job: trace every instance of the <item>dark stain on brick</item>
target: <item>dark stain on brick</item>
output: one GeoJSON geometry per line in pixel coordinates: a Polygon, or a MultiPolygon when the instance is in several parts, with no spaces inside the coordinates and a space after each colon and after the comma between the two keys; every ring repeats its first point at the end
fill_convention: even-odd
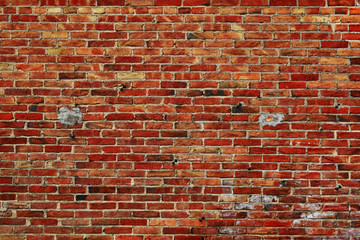
{"type": "Polygon", "coordinates": [[[29,111],[34,112],[36,112],[38,108],[38,106],[36,105],[32,105],[29,107],[29,111]]]}
{"type": "Polygon", "coordinates": [[[86,200],[87,196],[88,195],[76,195],[76,201],[82,201],[86,200]]]}
{"type": "Polygon", "coordinates": [[[360,75],[358,74],[353,74],[350,76],[350,80],[353,81],[359,81],[360,79],[360,75]]]}
{"type": "Polygon", "coordinates": [[[174,157],[171,155],[149,155],[151,156],[147,156],[147,160],[150,161],[173,161],[174,157]]]}
{"type": "Polygon", "coordinates": [[[27,125],[28,128],[45,128],[43,127],[48,128],[49,126],[49,128],[53,126],[53,124],[52,123],[40,122],[28,122],[27,125]]]}
{"type": "Polygon", "coordinates": [[[241,113],[242,111],[241,112],[242,104],[243,103],[239,103],[234,107],[232,107],[231,112],[234,113],[241,113]]]}
{"type": "Polygon", "coordinates": [[[33,144],[55,144],[56,142],[56,140],[52,140],[47,138],[32,138],[31,140],[30,138],[30,143],[33,144]]]}
{"type": "Polygon", "coordinates": [[[225,92],[222,90],[205,90],[204,95],[207,96],[226,96],[225,92]]]}
{"type": "Polygon", "coordinates": [[[339,115],[338,118],[339,121],[348,122],[360,122],[360,115],[344,116],[339,115]]]}
{"type": "Polygon", "coordinates": [[[360,65],[360,58],[351,58],[350,61],[351,65],[360,65]]]}
{"type": "Polygon", "coordinates": [[[121,92],[125,89],[127,88],[127,86],[123,84],[119,84],[118,87],[121,92]]]}
{"type": "Polygon", "coordinates": [[[161,136],[164,137],[177,137],[175,138],[182,137],[188,137],[187,131],[165,131],[161,133],[161,136]]]}
{"type": "Polygon", "coordinates": [[[282,181],[281,181],[280,185],[281,183],[281,187],[286,187],[287,183],[288,182],[284,180],[282,181]]]}
{"type": "Polygon", "coordinates": [[[248,13],[251,14],[262,14],[261,10],[255,10],[255,11],[248,13]]]}
{"type": "Polygon", "coordinates": [[[119,93],[115,90],[114,90],[98,89],[96,90],[92,90],[91,93],[93,96],[117,96],[118,94],[119,93]]]}
{"type": "Polygon", "coordinates": [[[265,204],[264,206],[264,210],[267,211],[271,210],[272,206],[272,204],[265,204]]]}
{"type": "Polygon", "coordinates": [[[281,54],[281,56],[286,56],[294,54],[295,50],[286,50],[288,51],[283,51],[281,54]]]}
{"type": "Polygon", "coordinates": [[[115,70],[115,66],[117,65],[112,64],[110,65],[104,65],[104,71],[111,71],[115,70]]]}
{"type": "Polygon", "coordinates": [[[78,183],[79,177],[77,176],[75,176],[74,180],[75,178],[75,184],[80,184],[78,183]]]}
{"type": "Polygon", "coordinates": [[[193,39],[199,39],[201,38],[197,35],[192,33],[188,33],[187,38],[188,40],[193,39]]]}
{"type": "Polygon", "coordinates": [[[360,91],[350,91],[350,95],[353,97],[360,97],[360,91]]]}
{"type": "Polygon", "coordinates": [[[233,107],[231,110],[232,113],[241,113],[241,109],[240,109],[237,107],[233,107]]]}
{"type": "Polygon", "coordinates": [[[356,149],[349,149],[348,154],[351,155],[356,155],[360,153],[360,148],[356,149]]]}
{"type": "Polygon", "coordinates": [[[89,191],[89,193],[115,193],[116,190],[115,187],[88,187],[89,191]]]}
{"type": "Polygon", "coordinates": [[[172,165],[177,165],[178,163],[178,159],[175,158],[172,162],[172,165]]]}

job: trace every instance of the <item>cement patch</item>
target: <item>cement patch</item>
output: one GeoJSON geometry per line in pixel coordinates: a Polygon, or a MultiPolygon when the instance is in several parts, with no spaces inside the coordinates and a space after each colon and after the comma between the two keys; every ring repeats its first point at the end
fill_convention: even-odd
{"type": "Polygon", "coordinates": [[[79,108],[74,108],[71,110],[65,107],[61,107],[58,114],[58,118],[63,125],[71,126],[81,123],[82,119],[82,113],[79,108]]]}

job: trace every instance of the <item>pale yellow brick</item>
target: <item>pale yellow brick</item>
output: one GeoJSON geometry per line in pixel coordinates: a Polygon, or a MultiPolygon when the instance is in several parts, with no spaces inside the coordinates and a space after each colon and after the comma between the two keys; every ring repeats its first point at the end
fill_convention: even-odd
{"type": "Polygon", "coordinates": [[[231,7],[221,7],[220,10],[220,14],[225,14],[225,15],[229,14],[233,14],[234,13],[234,9],[231,7]]]}
{"type": "Polygon", "coordinates": [[[0,71],[10,71],[14,69],[14,65],[4,64],[0,64],[0,71]]]}
{"type": "Polygon", "coordinates": [[[26,161],[22,161],[20,162],[16,162],[16,168],[32,168],[34,167],[33,162],[26,161]]]}
{"type": "Polygon", "coordinates": [[[232,24],[231,27],[232,30],[237,31],[244,31],[245,29],[243,25],[241,24],[232,24]]]}
{"type": "Polygon", "coordinates": [[[81,15],[73,15],[68,18],[70,18],[70,22],[96,22],[97,20],[97,16],[81,15]]]}
{"type": "MultiPolygon", "coordinates": [[[[123,9],[122,9],[118,7],[107,7],[106,12],[106,13],[111,14],[119,14],[121,13],[123,9]]],[[[130,7],[126,7],[126,11],[128,11],[128,14],[134,14],[134,10],[135,12],[134,8],[129,6],[130,7]]]]}
{"type": "Polygon", "coordinates": [[[95,14],[101,14],[105,13],[105,8],[103,7],[94,7],[96,8],[92,8],[92,13],[95,14]]]}
{"type": "Polygon", "coordinates": [[[63,9],[58,7],[54,7],[56,8],[48,8],[47,11],[48,14],[58,14],[63,13],[63,9]]]}
{"type": "Polygon", "coordinates": [[[324,23],[329,21],[329,17],[323,16],[303,16],[302,18],[301,16],[300,22],[309,22],[324,23]]]}
{"type": "Polygon", "coordinates": [[[64,8],[64,13],[67,14],[73,14],[77,13],[77,9],[78,11],[77,7],[71,6],[73,7],[68,7],[64,8]]]}
{"type": "Polygon", "coordinates": [[[292,11],[292,12],[294,15],[298,15],[305,14],[305,8],[294,8],[292,11]]]}
{"type": "Polygon", "coordinates": [[[90,7],[79,7],[78,9],[78,13],[83,14],[91,14],[91,12],[92,12],[90,7]]]}
{"type": "Polygon", "coordinates": [[[91,79],[114,79],[115,75],[115,73],[88,73],[88,78],[91,79]]]}
{"type": "Polygon", "coordinates": [[[42,34],[42,38],[56,38],[56,39],[60,38],[65,39],[63,38],[68,38],[68,33],[66,32],[43,32],[42,34]]]}
{"type": "Polygon", "coordinates": [[[222,195],[219,197],[219,201],[222,202],[246,202],[248,201],[248,197],[246,196],[230,195],[222,195]]]}
{"type": "Polygon", "coordinates": [[[61,48],[55,49],[57,48],[51,48],[53,49],[48,49],[47,51],[49,55],[72,55],[73,53],[73,49],[65,49],[61,48]]]}
{"type": "Polygon", "coordinates": [[[127,72],[129,73],[118,73],[117,76],[118,79],[143,79],[145,78],[145,74],[143,73],[131,72],[127,72]]]}
{"type": "Polygon", "coordinates": [[[327,65],[346,65],[350,62],[349,61],[348,59],[334,58],[320,58],[320,64],[327,65]]]}
{"type": "Polygon", "coordinates": [[[63,49],[48,49],[47,51],[49,55],[60,55],[61,54],[61,50],[63,49]]]}

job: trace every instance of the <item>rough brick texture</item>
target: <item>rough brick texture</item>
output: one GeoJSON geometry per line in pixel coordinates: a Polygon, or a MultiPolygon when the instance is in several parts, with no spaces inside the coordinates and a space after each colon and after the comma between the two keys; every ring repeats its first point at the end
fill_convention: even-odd
{"type": "Polygon", "coordinates": [[[360,239],[360,30],[360,11],[357,0],[0,0],[0,240],[219,240],[353,240],[360,239]]]}

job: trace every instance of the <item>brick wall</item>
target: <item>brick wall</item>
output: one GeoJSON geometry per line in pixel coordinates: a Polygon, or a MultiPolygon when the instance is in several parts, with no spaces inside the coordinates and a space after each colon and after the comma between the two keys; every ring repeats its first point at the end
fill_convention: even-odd
{"type": "Polygon", "coordinates": [[[206,240],[305,240],[318,239],[351,240],[360,239],[360,123],[360,9],[354,0],[0,0],[0,160],[0,240],[206,240]]]}

